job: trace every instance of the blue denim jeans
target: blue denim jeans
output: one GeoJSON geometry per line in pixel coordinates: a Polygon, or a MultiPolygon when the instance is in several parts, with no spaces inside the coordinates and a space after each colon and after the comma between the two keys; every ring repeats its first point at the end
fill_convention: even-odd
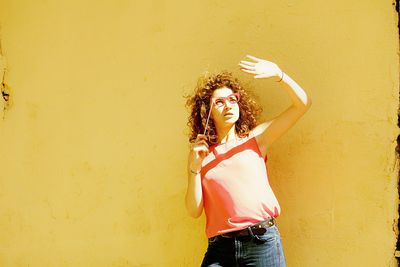
{"type": "Polygon", "coordinates": [[[208,239],[208,247],[202,262],[201,267],[210,266],[208,267],[215,266],[233,267],[240,266],[269,267],[284,267],[286,266],[281,237],[276,225],[269,227],[265,233],[261,235],[235,237],[231,238],[219,236],[212,237],[208,239]]]}

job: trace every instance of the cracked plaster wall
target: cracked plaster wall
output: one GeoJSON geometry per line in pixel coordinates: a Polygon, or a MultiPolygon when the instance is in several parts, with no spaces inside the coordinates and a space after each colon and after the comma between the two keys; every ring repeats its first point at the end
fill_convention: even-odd
{"type": "MultiPolygon", "coordinates": [[[[182,95],[190,91],[199,75],[206,70],[234,69],[245,54],[253,54],[275,62],[308,91],[313,100],[313,106],[303,119],[270,149],[268,165],[270,180],[282,207],[282,213],[278,220],[288,266],[397,266],[394,258],[398,196],[394,148],[398,130],[396,126],[399,88],[397,15],[391,1],[248,1],[244,2],[216,1],[187,2],[183,1],[55,1],[13,1],[0,2],[2,56],[0,67],[7,58],[6,86],[13,89],[13,105],[6,110],[0,123],[0,266],[199,266],[207,244],[204,231],[204,214],[198,221],[188,217],[183,204],[186,182],[187,137],[185,128],[187,113],[182,95]]],[[[245,81],[252,85],[264,108],[264,118],[270,118],[287,108],[290,100],[274,82],[254,81],[235,71],[245,81]]]]}

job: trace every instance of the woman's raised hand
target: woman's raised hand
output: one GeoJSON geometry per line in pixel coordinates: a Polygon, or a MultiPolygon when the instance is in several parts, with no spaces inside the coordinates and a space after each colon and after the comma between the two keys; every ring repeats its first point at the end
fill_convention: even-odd
{"type": "Polygon", "coordinates": [[[282,78],[283,73],[282,71],[278,66],[278,65],[270,61],[265,60],[249,55],[246,56],[253,60],[256,62],[244,61],[246,60],[241,60],[239,64],[242,67],[241,70],[248,73],[256,75],[253,77],[255,78],[261,78],[278,77],[277,81],[282,78]]]}
{"type": "Polygon", "coordinates": [[[206,136],[202,134],[198,134],[196,139],[194,143],[191,144],[191,151],[189,157],[189,167],[192,171],[196,171],[196,172],[200,171],[201,167],[202,160],[209,154],[209,147],[207,141],[206,143],[207,138],[206,136]]]}

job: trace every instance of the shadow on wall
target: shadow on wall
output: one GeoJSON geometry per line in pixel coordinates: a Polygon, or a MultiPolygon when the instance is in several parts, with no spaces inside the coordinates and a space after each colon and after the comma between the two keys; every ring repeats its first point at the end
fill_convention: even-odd
{"type": "MultiPolygon", "coordinates": [[[[399,6],[399,0],[397,0],[392,3],[392,5],[395,5],[395,8],[397,12],[398,18],[398,24],[399,40],[400,42],[400,25],[399,6]]],[[[400,241],[398,237],[397,236],[397,240],[395,256],[397,260],[398,264],[400,264],[400,241]]],[[[400,156],[400,134],[397,138],[397,144],[396,148],[397,162],[399,162],[400,156]]],[[[397,224],[396,235],[398,236],[399,231],[400,227],[400,220],[398,220],[397,224]]],[[[400,129],[400,107],[398,110],[398,123],[397,125],[400,129]]],[[[400,179],[398,179],[398,186],[399,200],[400,200],[400,179]]],[[[400,214],[400,201],[399,201],[398,207],[398,211],[400,214]]],[[[399,105],[400,103],[400,87],[399,89],[399,105]]],[[[400,169],[399,172],[398,177],[400,177],[400,169]]]]}

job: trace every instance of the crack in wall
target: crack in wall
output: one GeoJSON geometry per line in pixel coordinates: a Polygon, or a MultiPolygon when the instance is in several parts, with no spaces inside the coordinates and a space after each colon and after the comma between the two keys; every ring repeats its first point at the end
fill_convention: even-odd
{"type": "Polygon", "coordinates": [[[0,101],[0,107],[2,111],[2,115],[3,121],[5,118],[6,110],[10,108],[11,104],[11,91],[10,87],[6,84],[5,80],[6,70],[7,72],[6,63],[2,50],[1,41],[0,39],[0,90],[1,94],[0,101]]]}
{"type": "Polygon", "coordinates": [[[399,9],[400,9],[399,4],[399,0],[394,0],[396,1],[393,1],[392,5],[396,6],[395,7],[396,13],[397,11],[398,19],[398,24],[399,34],[400,32],[400,24],[399,9]]]}
{"type": "MultiPolygon", "coordinates": [[[[398,266],[400,263],[400,258],[399,260],[400,254],[400,243],[399,236],[400,224],[400,220],[398,219],[397,218],[397,223],[394,224],[397,225],[397,229],[393,226],[397,241],[396,246],[395,256],[397,260],[398,266]]],[[[398,40],[400,44],[400,27],[399,4],[399,0],[395,0],[391,3],[395,8],[397,14],[397,18],[399,39],[398,40]]],[[[398,179],[398,212],[400,215],[400,170],[399,168],[398,179]]],[[[396,149],[397,162],[400,158],[400,135],[398,135],[397,140],[397,145],[395,151],[396,149]]],[[[400,86],[399,89],[399,99],[398,116],[398,120],[397,125],[400,129],[400,86]]],[[[399,64],[400,62],[400,56],[399,58],[399,64]]],[[[398,50],[398,56],[399,54],[400,50],[399,52],[398,50]]]]}

